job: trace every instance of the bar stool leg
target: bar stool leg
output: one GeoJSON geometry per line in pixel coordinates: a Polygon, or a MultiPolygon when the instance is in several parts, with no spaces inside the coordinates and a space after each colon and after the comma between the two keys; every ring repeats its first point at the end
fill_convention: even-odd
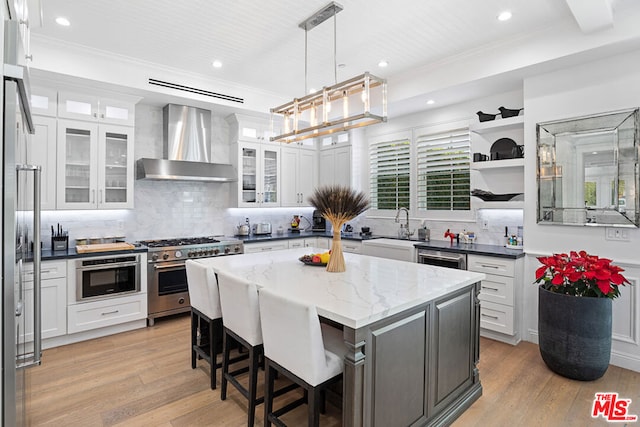
{"type": "Polygon", "coordinates": [[[265,375],[264,416],[264,427],[270,427],[271,423],[269,420],[269,415],[273,409],[274,378],[275,371],[270,365],[268,359],[265,358],[265,375]]]}
{"type": "Polygon", "coordinates": [[[248,413],[248,426],[253,426],[255,418],[255,412],[257,392],[257,380],[259,365],[255,347],[249,347],[249,362],[250,360],[249,368],[248,413]]]}
{"type": "Polygon", "coordinates": [[[196,313],[192,309],[191,314],[191,365],[192,369],[196,369],[196,361],[197,355],[194,346],[197,345],[197,325],[198,321],[196,313]]]}
{"type": "Polygon", "coordinates": [[[211,389],[216,389],[216,377],[217,351],[216,347],[217,343],[215,337],[214,319],[209,322],[209,348],[210,362],[211,376],[210,374],[211,389]]]}
{"type": "Polygon", "coordinates": [[[319,419],[320,397],[320,391],[313,386],[308,392],[308,399],[307,403],[308,405],[308,426],[319,427],[319,419]]]}
{"type": "Polygon", "coordinates": [[[227,375],[229,371],[230,347],[230,338],[225,329],[223,332],[223,359],[222,364],[221,387],[221,400],[226,400],[227,388],[227,375]]]}

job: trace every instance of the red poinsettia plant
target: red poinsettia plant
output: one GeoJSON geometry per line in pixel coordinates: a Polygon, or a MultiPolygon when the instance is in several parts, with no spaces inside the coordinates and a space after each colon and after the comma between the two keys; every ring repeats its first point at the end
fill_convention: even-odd
{"type": "Polygon", "coordinates": [[[605,298],[617,298],[620,294],[618,286],[630,283],[621,273],[623,269],[612,264],[612,260],[588,254],[586,251],[572,251],[568,254],[564,253],[546,257],[537,257],[543,265],[536,270],[536,284],[540,284],[545,289],[553,292],[575,296],[605,298]]]}

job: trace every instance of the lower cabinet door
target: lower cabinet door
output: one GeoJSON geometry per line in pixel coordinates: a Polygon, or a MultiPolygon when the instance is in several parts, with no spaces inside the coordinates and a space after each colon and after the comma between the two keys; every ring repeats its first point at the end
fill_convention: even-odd
{"type": "Polygon", "coordinates": [[[128,322],[147,318],[147,294],[136,294],[136,295],[103,300],[72,305],[68,307],[68,333],[75,333],[128,322]]]}

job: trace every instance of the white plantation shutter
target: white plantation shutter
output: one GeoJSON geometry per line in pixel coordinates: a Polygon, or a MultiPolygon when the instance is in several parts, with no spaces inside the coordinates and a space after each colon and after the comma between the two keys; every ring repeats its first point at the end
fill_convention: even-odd
{"type": "Polygon", "coordinates": [[[470,210],[470,140],[468,127],[454,130],[430,134],[420,132],[416,133],[417,168],[418,178],[417,190],[418,210],[470,210]]]}
{"type": "Polygon", "coordinates": [[[370,143],[370,199],[372,208],[382,210],[396,210],[400,207],[410,208],[410,170],[411,166],[410,155],[411,142],[409,137],[391,137],[370,143]]]}

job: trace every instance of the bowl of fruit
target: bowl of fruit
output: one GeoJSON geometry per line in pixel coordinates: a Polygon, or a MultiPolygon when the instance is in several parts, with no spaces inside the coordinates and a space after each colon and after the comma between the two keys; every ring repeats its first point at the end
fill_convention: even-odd
{"type": "Polygon", "coordinates": [[[302,262],[306,265],[319,266],[326,266],[329,261],[330,257],[330,251],[326,251],[328,252],[303,255],[303,256],[298,259],[302,262]]]}

